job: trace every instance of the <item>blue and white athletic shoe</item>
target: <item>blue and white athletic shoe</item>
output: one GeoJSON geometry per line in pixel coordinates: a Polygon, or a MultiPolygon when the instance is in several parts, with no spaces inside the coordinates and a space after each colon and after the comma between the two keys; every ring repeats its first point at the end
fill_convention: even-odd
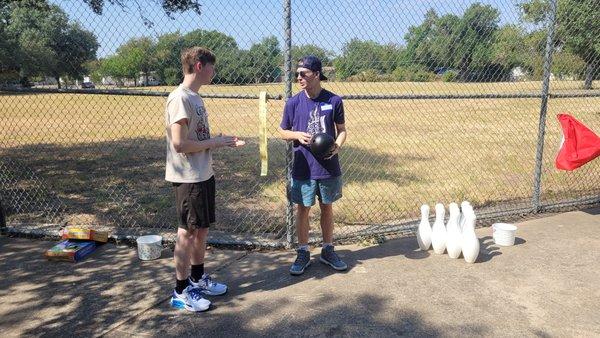
{"type": "Polygon", "coordinates": [[[323,248],[322,247],[320,261],[321,262],[330,266],[334,269],[338,271],[343,271],[347,269],[347,264],[341,260],[337,254],[334,250],[334,245],[330,245],[323,248]]]}
{"type": "Polygon", "coordinates": [[[299,275],[303,274],[306,268],[310,266],[311,263],[310,258],[310,252],[306,250],[298,249],[297,252],[297,257],[296,259],[290,268],[290,274],[295,275],[299,275]]]}
{"type": "Polygon", "coordinates": [[[208,310],[210,306],[211,302],[208,300],[202,297],[202,293],[200,289],[196,288],[190,285],[179,295],[174,289],[171,301],[171,306],[180,309],[184,309],[195,312],[200,312],[208,310]]]}
{"type": "Polygon", "coordinates": [[[189,284],[194,287],[199,289],[204,294],[210,296],[216,296],[226,294],[228,287],[224,284],[216,282],[211,279],[210,275],[204,273],[202,277],[198,282],[194,282],[190,277],[189,280],[189,284]]]}

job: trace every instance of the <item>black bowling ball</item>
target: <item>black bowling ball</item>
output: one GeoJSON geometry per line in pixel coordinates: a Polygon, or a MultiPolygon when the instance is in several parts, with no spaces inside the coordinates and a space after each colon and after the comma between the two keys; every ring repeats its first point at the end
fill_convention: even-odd
{"type": "Polygon", "coordinates": [[[316,133],[311,139],[310,145],[310,149],[314,156],[321,159],[328,155],[333,148],[335,143],[335,141],[333,137],[326,133],[316,133]]]}

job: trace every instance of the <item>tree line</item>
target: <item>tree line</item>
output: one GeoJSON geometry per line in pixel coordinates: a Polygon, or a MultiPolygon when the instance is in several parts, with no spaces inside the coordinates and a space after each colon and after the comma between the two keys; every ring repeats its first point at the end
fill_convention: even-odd
{"type": "Polygon", "coordinates": [[[79,78],[87,72],[86,65],[88,61],[96,59],[96,53],[99,46],[95,35],[91,32],[84,29],[77,23],[69,21],[68,16],[57,5],[51,5],[44,1],[26,0],[22,1],[0,1],[0,82],[7,82],[12,79],[18,79],[21,84],[26,86],[30,84],[30,78],[37,76],[52,76],[60,85],[59,78],[64,77],[79,78]]]}
{"type": "MultiPolygon", "coordinates": [[[[173,32],[154,37],[133,38],[117,48],[114,54],[97,59],[98,41],[92,33],[69,21],[65,13],[57,6],[34,0],[19,0],[0,7],[0,61],[2,74],[16,74],[23,84],[33,76],[43,76],[80,78],[89,74],[96,81],[109,76],[115,79],[131,79],[135,85],[148,84],[151,77],[159,79],[163,84],[174,85],[181,81],[180,51],[184,48],[201,44],[211,49],[217,54],[217,71],[214,82],[228,84],[267,83],[281,81],[283,58],[280,43],[275,36],[267,37],[245,49],[241,48],[234,38],[218,31],[196,30],[187,33],[173,32]]],[[[432,9],[427,12],[421,24],[409,27],[403,44],[381,44],[374,41],[353,39],[344,44],[339,55],[317,45],[292,46],[293,61],[306,54],[315,54],[321,58],[330,77],[338,81],[432,81],[440,78],[445,81],[505,81],[514,77],[514,70],[518,68],[531,79],[539,79],[542,75],[547,32],[545,25],[550,12],[548,0],[525,0],[518,3],[523,21],[528,23],[528,29],[512,24],[500,26],[500,12],[492,6],[474,3],[460,15],[448,14],[441,15],[432,9]]],[[[600,78],[600,7],[595,6],[598,0],[559,0],[552,72],[559,77],[584,80],[584,88],[591,88],[592,80],[600,78]]],[[[90,6],[98,2],[85,0],[90,6]]]]}

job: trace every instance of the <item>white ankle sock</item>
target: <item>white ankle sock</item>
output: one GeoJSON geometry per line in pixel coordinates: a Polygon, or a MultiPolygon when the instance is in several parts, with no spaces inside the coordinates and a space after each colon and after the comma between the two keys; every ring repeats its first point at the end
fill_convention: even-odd
{"type": "Polygon", "coordinates": [[[309,251],[309,247],[307,243],[306,245],[301,245],[298,247],[298,251],[299,250],[309,251]]]}
{"type": "Polygon", "coordinates": [[[328,247],[329,246],[333,246],[333,244],[331,243],[323,243],[322,248],[324,249],[328,247]]]}

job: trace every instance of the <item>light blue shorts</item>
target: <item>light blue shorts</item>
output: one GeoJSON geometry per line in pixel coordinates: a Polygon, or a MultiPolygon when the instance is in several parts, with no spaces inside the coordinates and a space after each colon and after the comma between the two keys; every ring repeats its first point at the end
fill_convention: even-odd
{"type": "Polygon", "coordinates": [[[326,204],[331,204],[342,197],[342,179],[341,176],[336,177],[325,179],[319,179],[315,180],[311,179],[305,180],[300,180],[292,179],[292,185],[291,194],[293,203],[300,204],[307,207],[315,205],[315,196],[318,196],[321,203],[326,204]]]}

